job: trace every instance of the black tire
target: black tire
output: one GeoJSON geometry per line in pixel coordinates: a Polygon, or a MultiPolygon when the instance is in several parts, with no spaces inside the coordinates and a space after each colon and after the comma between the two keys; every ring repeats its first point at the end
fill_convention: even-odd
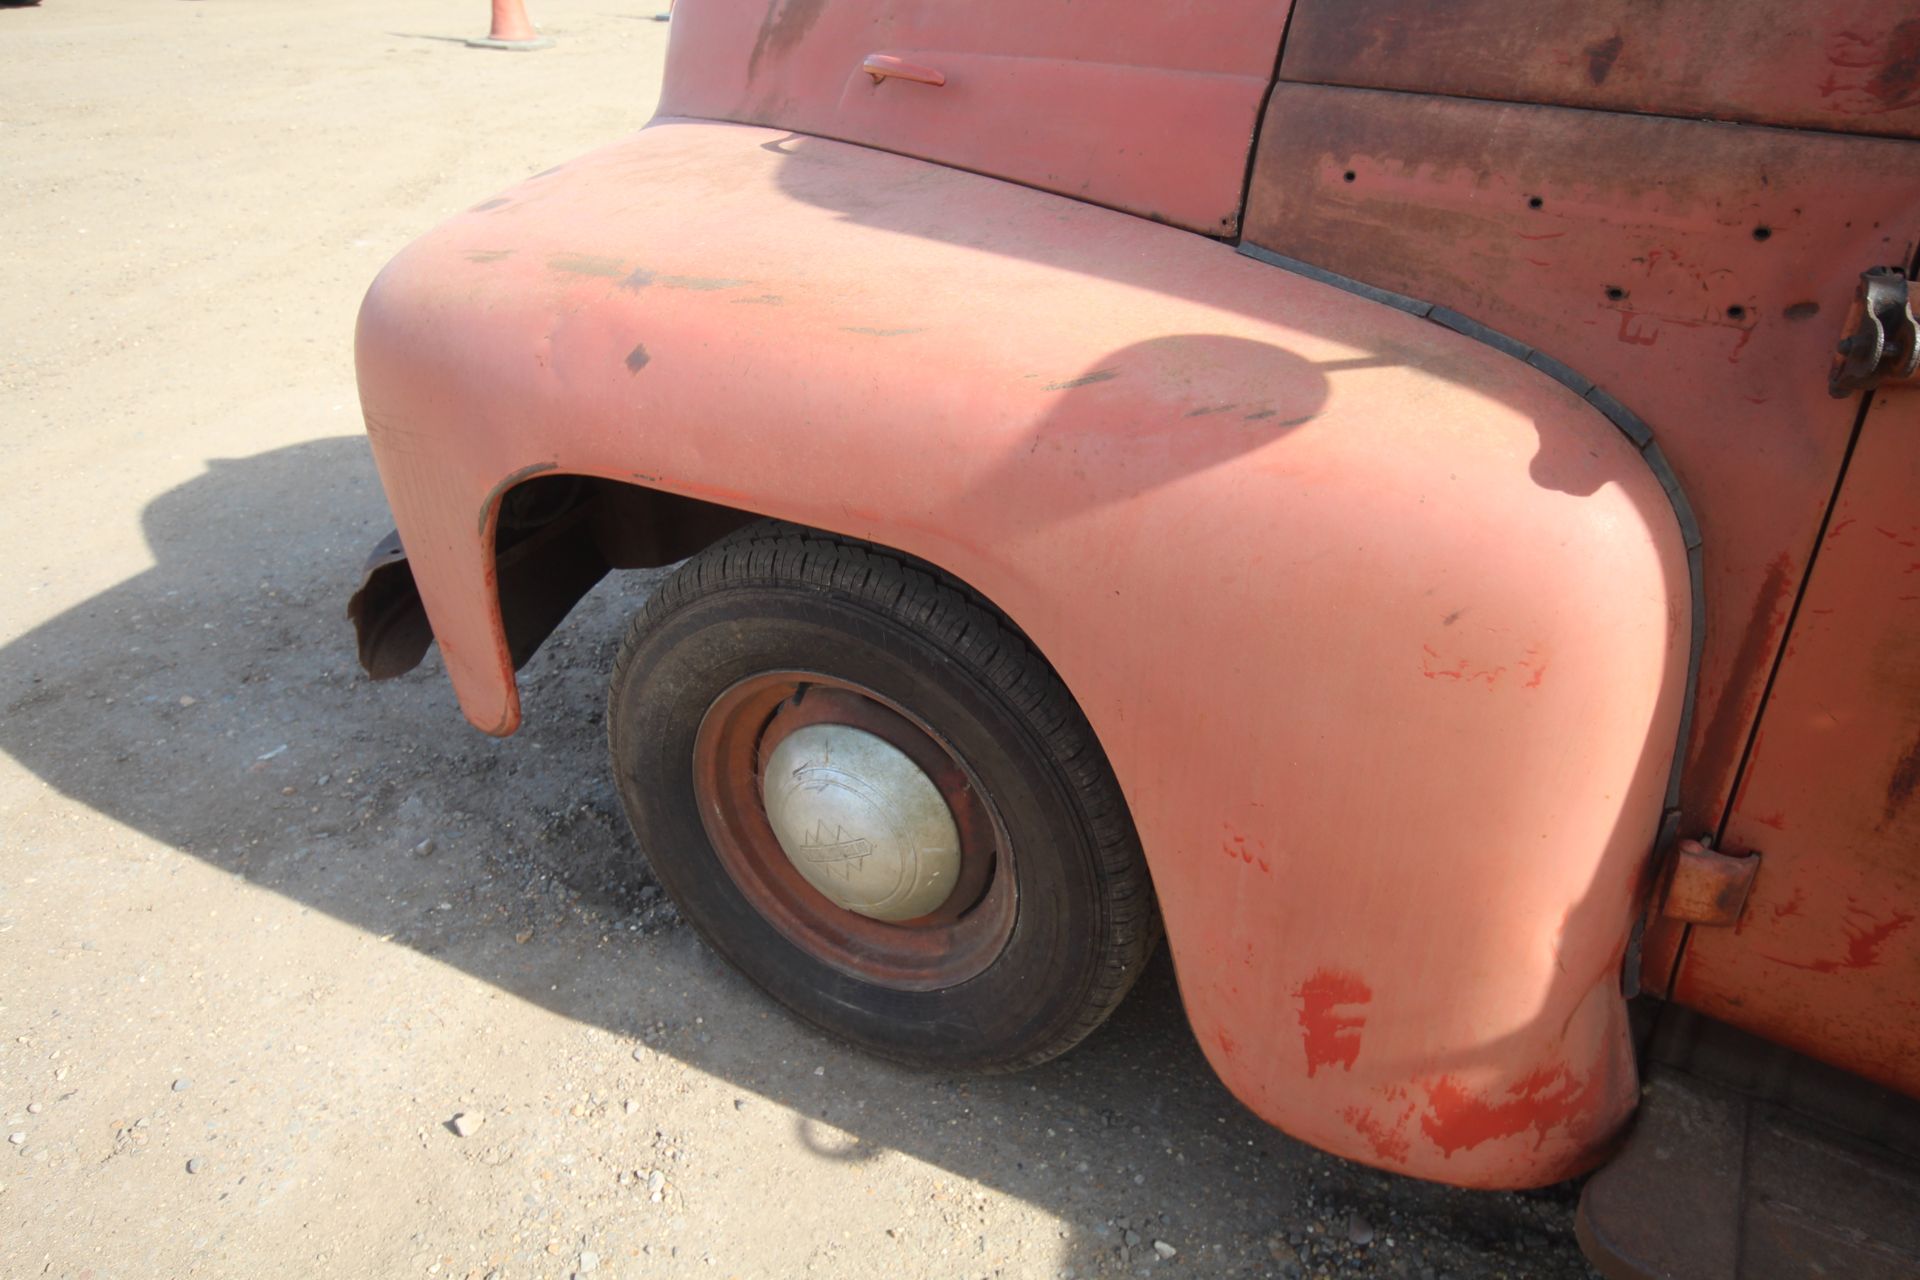
{"type": "Polygon", "coordinates": [[[686,562],[645,604],[624,636],[611,682],[608,726],[614,778],[640,846],[660,883],[707,942],[764,990],[804,1019],[877,1054],[914,1065],[945,1070],[1012,1070],[1046,1061],[1081,1041],[1119,1005],[1158,942],[1159,922],[1137,835],[1106,757],[1062,681],[1015,627],[968,587],[925,564],[869,544],[766,521],[739,531],[686,562]],[[693,746],[704,715],[726,689],[768,670],[818,671],[871,689],[930,729],[973,776],[1010,843],[1018,904],[1004,945],[976,976],[931,990],[905,990],[850,974],[797,945],[761,913],[720,860],[703,826],[693,780],[693,746]]]}

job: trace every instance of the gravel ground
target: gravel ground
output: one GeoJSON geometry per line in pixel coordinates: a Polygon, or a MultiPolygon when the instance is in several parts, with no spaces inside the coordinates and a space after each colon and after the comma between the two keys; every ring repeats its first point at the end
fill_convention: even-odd
{"type": "Polygon", "coordinates": [[[484,25],[485,5],[444,0],[55,1],[0,11],[0,179],[10,214],[0,262],[0,453],[12,482],[0,522],[8,563],[0,627],[0,1275],[763,1276],[933,1277],[1176,1276],[1588,1277],[1570,1231],[1574,1189],[1487,1196],[1395,1179],[1307,1149],[1255,1121],[1214,1082],[1185,1027],[1169,967],[1158,961],[1114,1022],[1065,1059],[1020,1076],[972,1079],[921,1076],[860,1056],[792,1021],[708,954],[653,885],[604,774],[602,686],[622,621],[659,579],[634,574],[598,588],[524,674],[528,730],[496,743],[461,722],[438,663],[377,688],[357,672],[342,611],[364,551],[390,526],[355,416],[349,341],[360,290],[404,240],[495,189],[638,125],[650,112],[668,32],[647,4],[557,0],[535,7],[559,47],[531,57],[470,52],[454,39],[484,25]]]}

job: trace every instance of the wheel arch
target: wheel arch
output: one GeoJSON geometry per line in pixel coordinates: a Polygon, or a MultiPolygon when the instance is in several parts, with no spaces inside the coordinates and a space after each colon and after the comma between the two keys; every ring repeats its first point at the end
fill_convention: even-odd
{"type": "Polygon", "coordinates": [[[481,727],[508,733],[519,718],[494,576],[491,494],[547,471],[586,474],[868,540],[939,566],[997,605],[1061,674],[1113,763],[1148,855],[1195,1033],[1228,1086],[1265,1118],[1302,1139],[1397,1171],[1474,1185],[1520,1185],[1560,1178],[1595,1158],[1633,1105],[1633,1071],[1618,977],[1637,892],[1657,827],[1685,690],[1691,611],[1686,548],[1665,491],[1639,451],[1572,387],[1463,336],[1160,226],[897,157],[736,126],[659,125],[447,224],[390,267],[362,316],[359,356],[367,428],[464,710],[481,727]],[[700,236],[686,236],[686,201],[640,190],[637,172],[695,173],[708,183],[700,236]],[[830,202],[852,189],[865,201],[845,217],[830,202]]]}
{"type": "MultiPolygon", "coordinates": [[[[492,563],[482,590],[506,665],[513,705],[511,716],[480,727],[508,735],[519,725],[517,682],[513,678],[584,596],[611,570],[666,567],[695,554],[762,516],[751,510],[690,498],[639,483],[536,465],[515,469],[488,491],[479,516],[492,563]]],[[[349,607],[362,667],[375,680],[395,678],[420,665],[435,637],[398,530],[374,548],[349,607]]]]}

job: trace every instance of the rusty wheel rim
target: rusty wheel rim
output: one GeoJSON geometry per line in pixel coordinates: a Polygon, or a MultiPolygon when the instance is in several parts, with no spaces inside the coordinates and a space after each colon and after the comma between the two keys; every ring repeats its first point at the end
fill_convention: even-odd
{"type": "Polygon", "coordinates": [[[819,673],[779,670],[750,677],[725,690],[709,707],[695,736],[693,784],[703,826],[719,861],[752,908],[799,949],[857,979],[901,990],[922,991],[957,985],[985,970],[1004,949],[1011,935],[1017,902],[1010,846],[1004,827],[970,768],[923,720],[868,688],[819,673]],[[877,738],[916,767],[944,801],[959,847],[952,887],[937,905],[912,918],[882,920],[837,903],[807,878],[777,833],[767,810],[766,768],[770,757],[793,735],[830,725],[877,738]]]}

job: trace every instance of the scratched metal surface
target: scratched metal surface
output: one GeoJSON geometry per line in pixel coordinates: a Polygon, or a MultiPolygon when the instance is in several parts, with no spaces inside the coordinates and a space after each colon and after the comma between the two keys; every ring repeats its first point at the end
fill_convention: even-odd
{"type": "Polygon", "coordinates": [[[1687,831],[1716,830],[1843,458],[1858,404],[1827,397],[1826,365],[1861,269],[1909,259],[1920,227],[1920,147],[1906,142],[1286,83],[1271,98],[1247,210],[1247,239],[1277,252],[1460,311],[1585,373],[1646,420],[1689,495],[1705,537],[1707,632],[1696,712],[1682,780],[1687,831]]]}
{"type": "Polygon", "coordinates": [[[1288,34],[1282,77],[1288,80],[1911,137],[1920,136],[1920,5],[1913,0],[1675,0],[1651,5],[1630,0],[1458,0],[1442,5],[1419,0],[1313,0],[1298,6],[1288,34]]]}
{"type": "Polygon", "coordinates": [[[1248,155],[1291,0],[1177,0],[1112,8],[1096,17],[1072,0],[973,0],[966,4],[928,4],[894,0],[761,0],[745,3],[688,5],[674,13],[671,53],[660,108],[663,115],[741,121],[870,145],[1020,182],[1216,235],[1236,230],[1248,155]],[[893,55],[940,73],[947,82],[939,87],[892,78],[878,84],[860,69],[869,54],[893,55]]]}
{"type": "Polygon", "coordinates": [[[1910,1094],[1920,1096],[1920,389],[1885,391],[1873,405],[1823,542],[1724,835],[1726,849],[1762,851],[1762,865],[1737,928],[1694,928],[1682,960],[1675,996],[1687,1004],[1910,1094]]]}

